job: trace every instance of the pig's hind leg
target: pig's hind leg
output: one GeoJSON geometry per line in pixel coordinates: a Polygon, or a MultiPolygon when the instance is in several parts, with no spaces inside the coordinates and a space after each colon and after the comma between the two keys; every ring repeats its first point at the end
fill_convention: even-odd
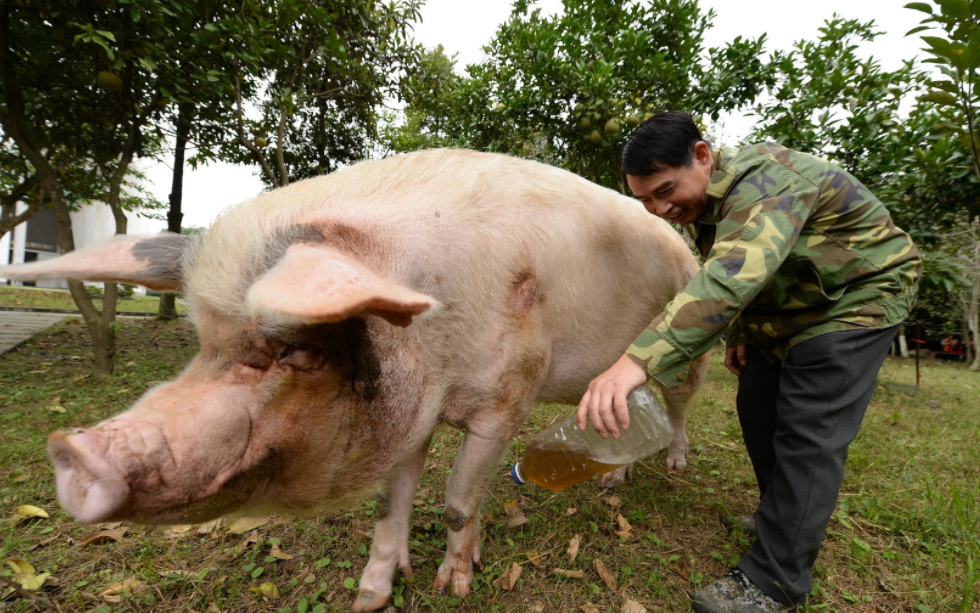
{"type": "Polygon", "coordinates": [[[473,564],[482,569],[479,540],[480,536],[479,508],[489,479],[494,475],[501,459],[511,443],[509,438],[488,438],[468,430],[447,483],[446,495],[445,522],[448,527],[447,552],[434,584],[435,589],[441,591],[450,585],[453,595],[464,596],[470,592],[473,576],[473,564]]]}
{"type": "Polygon", "coordinates": [[[685,467],[688,448],[688,439],[685,429],[688,412],[694,405],[697,391],[704,381],[706,375],[710,351],[689,362],[690,363],[686,379],[681,383],[669,388],[661,388],[665,401],[667,413],[674,431],[674,435],[670,445],[666,464],[669,471],[677,470],[685,467]]]}
{"type": "Polygon", "coordinates": [[[355,612],[378,610],[386,604],[392,592],[392,584],[396,565],[402,568],[406,580],[411,581],[413,577],[408,548],[408,540],[413,499],[418,486],[429,446],[428,440],[410,461],[401,468],[387,490],[382,496],[382,504],[378,506],[380,513],[388,513],[376,524],[369,560],[361,579],[357,598],[353,606],[355,612]]]}

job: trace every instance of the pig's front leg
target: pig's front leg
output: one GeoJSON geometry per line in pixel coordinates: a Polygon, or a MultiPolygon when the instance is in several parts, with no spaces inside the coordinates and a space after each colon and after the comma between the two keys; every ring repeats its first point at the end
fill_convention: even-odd
{"type": "Polygon", "coordinates": [[[690,362],[687,379],[682,383],[669,388],[661,388],[664,395],[667,413],[674,431],[674,435],[669,447],[667,462],[667,468],[671,471],[686,467],[686,457],[689,444],[685,428],[688,412],[694,406],[696,393],[704,381],[711,353],[708,352],[690,362]]]}
{"type": "Polygon", "coordinates": [[[479,508],[488,480],[495,472],[503,455],[510,443],[509,439],[484,438],[469,431],[466,435],[448,482],[446,492],[445,522],[449,529],[446,554],[434,584],[435,589],[441,591],[450,585],[452,594],[463,597],[470,592],[473,576],[473,564],[482,569],[479,540],[480,535],[479,508]]]}
{"type": "Polygon", "coordinates": [[[376,525],[369,560],[361,579],[357,598],[353,606],[355,612],[378,610],[384,606],[392,593],[392,583],[396,565],[400,566],[407,580],[411,581],[413,577],[408,550],[409,523],[414,495],[417,489],[429,446],[427,441],[416,454],[399,472],[383,497],[379,510],[388,513],[376,525]]]}

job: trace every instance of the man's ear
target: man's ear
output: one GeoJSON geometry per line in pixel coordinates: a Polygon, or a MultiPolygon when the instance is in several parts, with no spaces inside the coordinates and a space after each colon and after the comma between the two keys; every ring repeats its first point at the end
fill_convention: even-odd
{"type": "Polygon", "coordinates": [[[713,156],[710,146],[704,141],[699,141],[695,146],[692,158],[698,165],[703,167],[706,166],[710,169],[710,168],[713,163],[713,156]]]}

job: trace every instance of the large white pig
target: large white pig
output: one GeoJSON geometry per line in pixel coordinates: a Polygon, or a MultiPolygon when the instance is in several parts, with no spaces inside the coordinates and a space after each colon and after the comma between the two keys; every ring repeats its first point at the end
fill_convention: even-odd
{"type": "MultiPolygon", "coordinates": [[[[154,289],[183,291],[200,339],[201,351],[178,379],[150,390],[129,410],[91,428],[53,434],[48,442],[62,504],[83,523],[123,520],[155,524],[202,522],[225,514],[312,513],[345,507],[376,493],[385,502],[354,609],[377,610],[389,599],[396,564],[410,577],[408,538],[412,502],[433,432],[441,422],[467,432],[446,487],[444,520],[449,529],[447,552],[435,584],[463,596],[470,590],[474,563],[479,564],[479,508],[488,480],[498,475],[502,456],[536,400],[578,403],[590,380],[610,366],[697,270],[696,262],[677,233],[634,201],[554,167],[504,156],[456,150],[434,150],[369,162],[270,192],[225,212],[203,238],[168,235],[115,238],[48,262],[2,268],[2,276],[19,279],[64,278],[138,283],[154,289]]],[[[704,375],[705,360],[692,363],[687,381],[664,392],[675,431],[667,465],[681,468],[687,450],[684,416],[704,375]]]]}

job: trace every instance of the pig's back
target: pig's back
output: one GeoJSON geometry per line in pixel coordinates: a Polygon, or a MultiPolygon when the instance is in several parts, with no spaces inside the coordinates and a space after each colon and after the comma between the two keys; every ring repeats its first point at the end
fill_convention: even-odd
{"type": "Polygon", "coordinates": [[[276,190],[229,210],[215,223],[190,265],[188,296],[203,296],[227,313],[231,309],[244,319],[244,296],[250,283],[275,263],[284,243],[322,239],[349,250],[379,271],[415,290],[432,296],[442,303],[413,333],[441,336],[439,344],[457,353],[457,361],[478,368],[500,357],[477,355],[489,346],[512,352],[544,351],[548,362],[542,390],[543,397],[570,399],[596,373],[597,363],[609,365],[698,268],[683,240],[666,223],[645,212],[638,202],[559,169],[512,157],[459,150],[431,150],[361,164],[276,190]],[[462,335],[474,341],[463,348],[455,340],[462,335]]]}

